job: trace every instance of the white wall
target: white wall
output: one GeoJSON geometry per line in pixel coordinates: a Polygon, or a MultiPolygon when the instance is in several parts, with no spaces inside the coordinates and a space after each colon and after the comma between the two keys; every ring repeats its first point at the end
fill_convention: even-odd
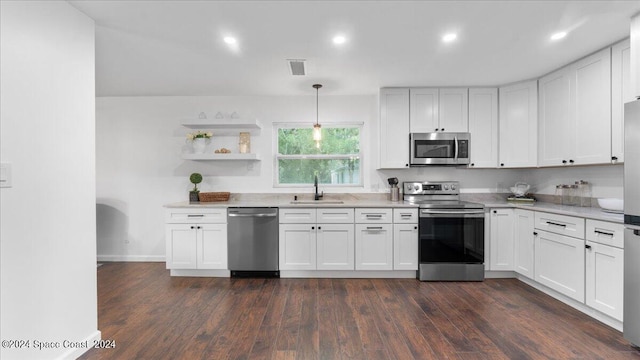
{"type": "Polygon", "coordinates": [[[1,80],[0,97],[0,161],[13,164],[13,187],[0,189],[1,282],[0,319],[2,340],[31,340],[31,348],[13,349],[2,346],[0,354],[1,359],[41,359],[74,358],[86,350],[63,346],[63,341],[84,341],[100,337],[97,327],[95,187],[95,95],[94,22],[64,1],[1,1],[0,6],[0,76],[1,80]],[[59,342],[60,348],[38,350],[34,348],[36,341],[59,342]]]}
{"type": "MultiPolygon", "coordinates": [[[[165,245],[164,240],[163,204],[187,200],[191,185],[187,179],[191,172],[204,173],[204,182],[198,187],[205,191],[223,191],[253,193],[283,192],[312,193],[314,188],[274,188],[273,183],[273,122],[304,122],[311,123],[315,121],[315,96],[243,97],[204,96],[200,97],[105,97],[97,99],[97,183],[98,205],[98,258],[104,260],[164,260],[165,245]],[[226,162],[184,161],[180,155],[186,146],[184,135],[190,130],[179,125],[183,119],[196,118],[200,112],[205,112],[210,119],[218,112],[229,114],[236,111],[241,117],[258,118],[264,126],[260,134],[252,137],[252,151],[260,154],[262,161],[254,163],[253,170],[247,170],[247,162],[226,162]]],[[[594,195],[623,193],[620,166],[608,166],[567,169],[461,169],[453,167],[430,167],[393,170],[375,170],[378,159],[378,102],[376,96],[320,96],[320,122],[364,122],[363,135],[363,168],[364,188],[324,188],[325,192],[384,192],[388,186],[387,177],[398,177],[400,181],[423,180],[460,180],[463,192],[504,192],[517,181],[524,181],[536,185],[545,193],[553,194],[557,183],[582,179],[594,182],[594,195]],[[547,192],[548,185],[553,183],[553,191],[547,192]]],[[[213,148],[237,146],[237,137],[219,139],[214,135],[213,148]]]]}

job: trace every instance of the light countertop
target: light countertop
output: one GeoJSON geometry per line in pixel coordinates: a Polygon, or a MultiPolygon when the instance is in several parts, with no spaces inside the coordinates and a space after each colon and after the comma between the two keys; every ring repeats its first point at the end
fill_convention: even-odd
{"type": "MultiPolygon", "coordinates": [[[[284,208],[327,207],[400,208],[416,208],[417,205],[404,202],[393,202],[388,200],[388,194],[375,193],[373,194],[332,194],[319,201],[314,201],[305,194],[298,197],[298,203],[293,203],[295,194],[232,194],[230,200],[225,202],[213,202],[191,203],[185,201],[166,204],[165,208],[190,208],[194,209],[203,208],[254,207],[280,207],[284,208]],[[339,200],[343,203],[335,203],[339,200]]],[[[596,207],[565,206],[547,202],[537,202],[533,204],[520,204],[507,202],[505,197],[500,194],[463,194],[462,200],[480,203],[487,208],[516,208],[585,218],[624,224],[624,218],[623,214],[616,214],[605,212],[596,207]]]]}

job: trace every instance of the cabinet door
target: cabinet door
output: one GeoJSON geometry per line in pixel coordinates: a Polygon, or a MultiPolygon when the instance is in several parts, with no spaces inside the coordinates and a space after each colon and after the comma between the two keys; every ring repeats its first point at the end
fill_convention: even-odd
{"type": "Polygon", "coordinates": [[[418,238],[419,236],[417,224],[394,224],[393,227],[393,270],[418,270],[418,238]]]}
{"type": "Polygon", "coordinates": [[[586,259],[586,304],[591,307],[620,321],[623,321],[624,261],[624,250],[613,247],[591,242],[587,242],[586,259]]]}
{"type": "Polygon", "coordinates": [[[490,249],[491,253],[490,260],[490,270],[503,271],[514,271],[514,242],[513,219],[513,209],[495,209],[490,212],[491,219],[490,222],[491,226],[490,235],[490,249]]]}
{"type": "Polygon", "coordinates": [[[166,265],[167,269],[197,269],[197,232],[196,225],[192,224],[166,224],[166,265]]]}
{"type": "Polygon", "coordinates": [[[409,89],[384,88],[380,90],[380,168],[404,168],[409,167],[409,89]]]}
{"type": "Polygon", "coordinates": [[[439,108],[439,92],[437,88],[410,88],[410,132],[422,133],[439,131],[440,126],[438,121],[439,117],[438,106],[439,108]]]}
{"type": "Polygon", "coordinates": [[[538,230],[538,234],[535,239],[535,259],[534,272],[536,281],[578,301],[584,302],[585,292],[584,293],[585,271],[585,240],[579,239],[538,230]]]}
{"type": "Polygon", "coordinates": [[[538,162],[540,166],[553,166],[568,165],[575,145],[575,130],[572,123],[571,84],[570,67],[565,67],[544,77],[539,80],[539,153],[538,162]]]}
{"type": "Polygon", "coordinates": [[[631,20],[631,29],[630,33],[631,35],[630,39],[631,45],[630,59],[631,65],[630,73],[631,77],[631,94],[635,99],[640,99],[640,14],[636,14],[631,20]]]}
{"type": "Polygon", "coordinates": [[[537,81],[529,81],[499,88],[499,145],[499,164],[500,168],[519,167],[533,167],[537,166],[537,87],[537,81]]]}
{"type": "Polygon", "coordinates": [[[318,224],[317,239],[317,270],[354,270],[355,257],[354,253],[355,249],[354,224],[318,224]]]}
{"type": "Polygon", "coordinates": [[[440,127],[439,131],[448,132],[468,132],[468,88],[445,88],[439,90],[439,121],[440,127]]]}
{"type": "Polygon", "coordinates": [[[572,64],[573,93],[575,97],[573,113],[575,118],[573,128],[570,133],[575,135],[575,142],[574,157],[569,159],[580,165],[611,163],[611,49],[607,48],[572,64]]]}
{"type": "Polygon", "coordinates": [[[197,269],[227,269],[227,224],[201,224],[197,232],[198,236],[197,243],[197,269]]]}
{"type": "Polygon", "coordinates": [[[478,88],[476,89],[469,89],[469,131],[471,135],[470,150],[470,154],[471,158],[469,167],[474,168],[495,168],[498,164],[498,88],[478,88]]]}
{"type": "Polygon", "coordinates": [[[355,258],[356,260],[355,270],[393,270],[393,237],[391,224],[355,224],[356,234],[355,236],[356,248],[355,258]]]}
{"type": "Polygon", "coordinates": [[[515,267],[515,271],[522,275],[526,276],[532,279],[534,278],[534,242],[535,238],[534,223],[534,215],[532,211],[517,209],[514,211],[515,255],[514,263],[515,267]]]}
{"type": "Polygon", "coordinates": [[[316,270],[316,224],[280,224],[279,229],[279,266],[280,270],[316,270]]]}
{"type": "Polygon", "coordinates": [[[616,44],[612,48],[612,107],[611,111],[612,121],[611,129],[612,135],[612,145],[611,149],[612,153],[612,162],[624,163],[624,103],[632,101],[635,99],[632,95],[631,87],[630,62],[630,41],[628,39],[616,44]]]}

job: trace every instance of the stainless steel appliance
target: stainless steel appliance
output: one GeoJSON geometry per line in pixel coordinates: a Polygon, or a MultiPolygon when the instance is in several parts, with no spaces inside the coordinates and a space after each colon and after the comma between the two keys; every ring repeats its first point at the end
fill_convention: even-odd
{"type": "Polygon", "coordinates": [[[410,166],[439,165],[465,165],[470,163],[470,133],[455,133],[436,132],[432,133],[410,133],[410,166]]]}
{"type": "Polygon", "coordinates": [[[484,205],[460,201],[459,188],[459,183],[454,181],[445,182],[403,182],[404,201],[419,205],[419,268],[417,276],[421,281],[482,281],[484,277],[484,205]]]}
{"type": "Polygon", "coordinates": [[[625,228],[624,255],[624,302],[623,329],[624,337],[636,346],[640,346],[640,211],[640,99],[626,104],[624,118],[625,124],[625,138],[624,151],[626,160],[624,164],[624,216],[625,228]]]}
{"type": "Polygon", "coordinates": [[[227,214],[228,238],[228,264],[232,277],[256,276],[265,277],[279,277],[279,233],[278,208],[248,208],[230,207],[227,214]]]}

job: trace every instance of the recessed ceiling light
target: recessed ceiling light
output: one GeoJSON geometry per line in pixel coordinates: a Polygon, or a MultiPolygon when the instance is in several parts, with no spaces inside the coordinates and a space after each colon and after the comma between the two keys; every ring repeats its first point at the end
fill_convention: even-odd
{"type": "Polygon", "coordinates": [[[340,35],[333,37],[333,43],[338,45],[343,44],[346,42],[346,37],[341,35],[340,35]]]}
{"type": "Polygon", "coordinates": [[[227,36],[223,38],[224,42],[230,45],[236,44],[237,42],[236,38],[229,36],[227,36]]]}
{"type": "Polygon", "coordinates": [[[442,37],[442,41],[447,43],[450,42],[454,41],[457,37],[457,34],[455,33],[449,33],[447,34],[446,34],[442,37]]]}
{"type": "Polygon", "coordinates": [[[551,35],[550,39],[556,41],[554,40],[559,40],[565,37],[568,34],[565,32],[559,32],[552,35],[551,35]]]}

